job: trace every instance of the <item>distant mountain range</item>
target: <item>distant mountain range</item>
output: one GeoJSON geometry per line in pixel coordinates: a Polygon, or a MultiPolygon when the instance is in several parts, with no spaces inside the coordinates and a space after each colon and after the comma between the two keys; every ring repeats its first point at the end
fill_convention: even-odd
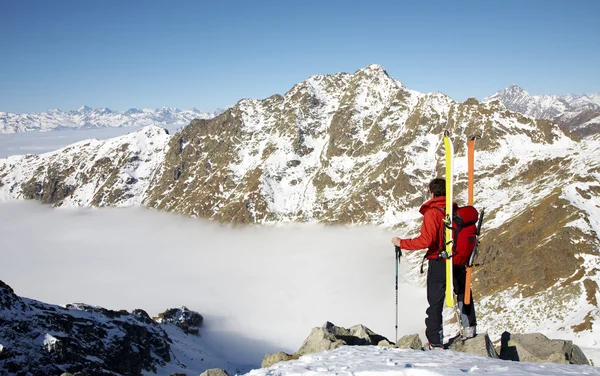
{"type": "Polygon", "coordinates": [[[164,107],[155,109],[138,109],[134,108],[121,112],[112,110],[108,108],[91,108],[87,106],[82,106],[78,110],[65,112],[58,109],[54,109],[39,113],[19,114],[0,112],[0,133],[13,133],[33,131],[41,131],[66,128],[92,128],[138,126],[156,125],[188,124],[194,119],[209,119],[225,111],[219,108],[213,112],[203,112],[194,108],[190,110],[182,110],[175,108],[164,107]]]}
{"type": "Polygon", "coordinates": [[[512,85],[507,88],[499,91],[492,95],[483,99],[484,102],[489,102],[497,100],[510,110],[516,112],[535,118],[553,120],[565,130],[582,136],[586,136],[600,132],[600,93],[556,95],[532,95],[517,85],[512,85]]]}

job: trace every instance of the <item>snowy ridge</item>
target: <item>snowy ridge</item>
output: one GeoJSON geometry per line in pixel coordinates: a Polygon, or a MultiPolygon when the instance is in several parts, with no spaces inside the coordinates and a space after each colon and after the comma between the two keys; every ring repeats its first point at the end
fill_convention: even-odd
{"type": "Polygon", "coordinates": [[[98,109],[82,106],[78,110],[65,112],[55,109],[39,113],[19,114],[0,112],[0,133],[10,133],[34,131],[41,131],[66,128],[87,128],[110,127],[141,126],[156,125],[187,124],[194,119],[208,119],[220,114],[224,110],[217,110],[213,112],[202,112],[196,109],[187,110],[165,107],[154,109],[137,109],[133,108],[122,112],[111,110],[107,108],[98,109]]]}
{"type": "MultiPolygon", "coordinates": [[[[171,137],[164,129],[157,127],[148,127],[139,131],[107,140],[85,140],[56,151],[38,155],[13,156],[0,160],[0,169],[4,169],[3,182],[13,181],[30,182],[35,177],[48,185],[62,176],[65,187],[71,194],[64,198],[63,206],[98,206],[113,205],[126,206],[139,205],[150,183],[150,179],[163,159],[167,143],[171,137]],[[55,168],[44,169],[53,164],[55,168]]],[[[44,191],[44,184],[33,183],[33,186],[25,184],[16,184],[7,189],[0,190],[0,199],[6,200],[21,197],[37,198],[43,200],[51,200],[56,191],[50,192],[44,191]]]]}

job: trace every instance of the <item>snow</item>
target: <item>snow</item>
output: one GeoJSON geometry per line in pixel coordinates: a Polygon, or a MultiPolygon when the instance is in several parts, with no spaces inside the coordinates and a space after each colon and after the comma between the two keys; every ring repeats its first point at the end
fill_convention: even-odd
{"type": "Polygon", "coordinates": [[[344,346],[334,350],[315,354],[305,355],[297,360],[278,363],[266,369],[253,370],[245,375],[252,376],[269,376],[288,375],[301,376],[328,375],[369,376],[373,375],[390,376],[421,376],[478,374],[519,376],[524,375],[556,376],[573,375],[600,375],[600,368],[580,365],[564,365],[545,363],[514,362],[488,358],[478,355],[456,352],[451,350],[441,351],[425,351],[405,349],[384,348],[371,346],[358,347],[344,346]]]}

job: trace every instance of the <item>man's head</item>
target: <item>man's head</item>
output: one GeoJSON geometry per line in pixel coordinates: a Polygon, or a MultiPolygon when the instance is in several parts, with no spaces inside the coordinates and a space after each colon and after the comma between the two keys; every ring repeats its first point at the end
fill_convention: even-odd
{"type": "Polygon", "coordinates": [[[435,197],[444,196],[446,195],[446,183],[445,179],[436,178],[431,181],[429,185],[429,189],[431,194],[435,197]]]}

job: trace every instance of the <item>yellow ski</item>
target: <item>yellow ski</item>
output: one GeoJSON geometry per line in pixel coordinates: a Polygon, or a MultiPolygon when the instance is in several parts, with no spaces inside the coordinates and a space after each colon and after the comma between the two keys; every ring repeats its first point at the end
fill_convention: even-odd
{"type": "Polygon", "coordinates": [[[453,272],[451,254],[452,256],[452,233],[451,229],[452,225],[453,205],[453,143],[449,136],[449,132],[445,131],[444,136],[444,140],[446,164],[446,212],[445,223],[446,227],[445,232],[445,236],[446,242],[444,256],[446,259],[446,283],[445,302],[448,307],[454,307],[453,286],[453,272]]]}

